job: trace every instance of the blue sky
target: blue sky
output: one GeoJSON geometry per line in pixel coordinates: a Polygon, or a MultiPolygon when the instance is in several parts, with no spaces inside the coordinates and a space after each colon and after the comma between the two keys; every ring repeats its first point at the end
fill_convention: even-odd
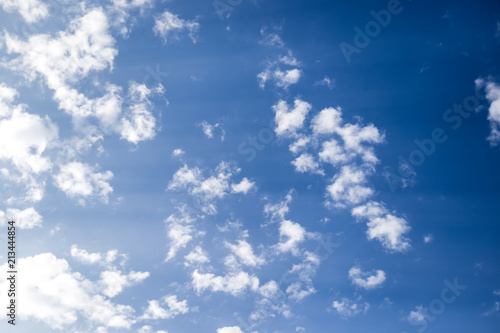
{"type": "MultiPolygon", "coordinates": [[[[496,1],[383,1],[377,2],[248,0],[194,1],[115,0],[111,1],[0,0],[0,182],[0,233],[3,245],[7,239],[7,220],[17,221],[18,292],[16,328],[1,320],[2,332],[108,332],[167,333],[203,332],[226,333],[307,332],[435,332],[452,331],[497,332],[500,325],[499,202],[500,84],[500,7],[496,1]]],[[[0,274],[7,275],[7,249],[0,253],[0,274]]],[[[7,281],[0,282],[1,304],[7,304],[7,281]]]]}

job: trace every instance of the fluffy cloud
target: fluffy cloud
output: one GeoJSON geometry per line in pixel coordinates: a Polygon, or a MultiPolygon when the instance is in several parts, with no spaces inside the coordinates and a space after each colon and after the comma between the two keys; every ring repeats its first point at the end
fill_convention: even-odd
{"type": "Polygon", "coordinates": [[[337,312],[340,316],[344,318],[353,317],[361,313],[365,313],[369,310],[370,306],[368,302],[363,302],[357,303],[360,299],[354,301],[347,298],[343,298],[339,301],[334,301],[332,306],[337,312]]]}
{"type": "Polygon", "coordinates": [[[243,240],[239,240],[237,244],[232,244],[228,242],[225,244],[240,260],[243,264],[252,267],[256,267],[260,266],[265,263],[265,259],[254,254],[252,247],[249,243],[243,240]]]}
{"type": "Polygon", "coordinates": [[[301,76],[301,71],[297,69],[294,69],[288,70],[284,72],[278,69],[273,74],[277,82],[277,86],[287,89],[290,85],[298,83],[299,80],[301,76]]]}
{"type": "Polygon", "coordinates": [[[196,217],[189,212],[187,210],[185,206],[177,208],[178,212],[169,216],[165,221],[168,230],[167,235],[170,240],[170,248],[167,255],[165,261],[168,261],[175,257],[175,256],[179,250],[186,247],[189,242],[193,239],[194,229],[193,224],[196,220],[196,217]]]}
{"type": "Polygon", "coordinates": [[[231,327],[225,327],[217,329],[217,333],[243,333],[243,332],[239,327],[235,326],[231,327]]]}
{"type": "Polygon", "coordinates": [[[259,279],[255,276],[242,271],[235,273],[231,273],[224,276],[216,276],[210,273],[205,274],[201,273],[196,269],[192,274],[192,284],[194,289],[199,293],[208,289],[214,292],[224,292],[236,296],[240,295],[248,289],[255,291],[259,291],[259,279]]]}
{"type": "Polygon", "coordinates": [[[174,175],[168,186],[168,190],[178,190],[185,189],[197,200],[202,212],[213,216],[217,211],[214,201],[222,199],[231,193],[242,193],[246,194],[253,186],[254,183],[245,178],[239,183],[231,183],[231,179],[233,175],[239,173],[241,169],[226,162],[222,161],[215,169],[211,176],[207,178],[204,177],[201,170],[197,167],[190,168],[186,165],[180,168],[174,175]]]}
{"type": "Polygon", "coordinates": [[[312,107],[310,104],[299,99],[295,99],[293,109],[290,107],[286,101],[280,100],[277,104],[272,107],[275,114],[275,120],[276,126],[275,131],[278,137],[292,137],[296,136],[297,131],[303,127],[305,119],[312,107]]]}
{"type": "Polygon", "coordinates": [[[46,18],[49,14],[46,4],[38,0],[27,0],[23,1],[9,0],[0,0],[0,6],[6,11],[10,13],[16,10],[23,17],[26,22],[30,23],[34,23],[42,19],[46,18]]]}
{"type": "Polygon", "coordinates": [[[380,286],[385,282],[386,278],[385,272],[381,270],[377,270],[376,272],[363,272],[360,268],[355,266],[349,270],[349,277],[352,283],[359,287],[366,289],[372,289],[376,288],[380,286]]]}
{"type": "Polygon", "coordinates": [[[198,125],[203,128],[202,129],[203,133],[210,139],[213,139],[215,129],[220,129],[221,135],[220,140],[223,141],[225,140],[225,131],[222,127],[222,124],[218,123],[217,122],[214,126],[205,121],[203,121],[198,125]]]}
{"type": "Polygon", "coordinates": [[[384,205],[376,202],[369,202],[367,204],[353,208],[352,215],[357,218],[364,218],[368,220],[367,224],[368,228],[367,235],[370,240],[375,239],[379,240],[386,249],[395,252],[404,252],[411,246],[405,235],[410,229],[406,220],[390,213],[384,205]]]}
{"type": "Polygon", "coordinates": [[[52,123],[48,117],[44,118],[24,111],[25,106],[12,104],[18,94],[17,91],[0,83],[0,160],[8,161],[12,163],[25,179],[30,173],[37,174],[50,170],[52,166],[52,162],[45,154],[46,150],[56,144],[58,137],[58,128],[52,123]]]}
{"type": "MultiPolygon", "coordinates": [[[[134,309],[130,306],[113,303],[103,295],[99,294],[95,283],[86,279],[79,273],[72,271],[67,261],[63,259],[59,259],[49,252],[29,257],[19,259],[19,270],[23,272],[23,282],[19,286],[18,302],[24,305],[17,310],[21,319],[31,318],[45,323],[53,329],[63,330],[70,325],[80,320],[84,320],[95,329],[99,326],[120,329],[129,329],[136,321],[134,317],[134,309]]],[[[0,287],[7,291],[7,281],[0,282],[0,287]]],[[[0,271],[6,273],[7,265],[0,266],[0,271]]],[[[6,303],[6,294],[1,296],[2,303],[6,303]]]]}
{"type": "Polygon", "coordinates": [[[313,133],[318,134],[331,134],[335,133],[339,129],[342,122],[342,116],[341,109],[330,108],[326,108],[321,111],[313,118],[312,123],[312,127],[313,133]]]}
{"type": "Polygon", "coordinates": [[[100,276],[100,280],[98,283],[102,289],[102,293],[108,297],[112,298],[118,295],[122,292],[124,288],[132,286],[138,284],[150,276],[149,272],[137,272],[133,271],[127,274],[123,274],[117,270],[110,270],[101,272],[100,276]]]}
{"type": "Polygon", "coordinates": [[[197,40],[197,33],[199,29],[200,25],[197,21],[185,20],[179,18],[178,16],[167,11],[164,12],[164,13],[155,17],[155,24],[153,28],[154,33],[160,36],[167,43],[167,39],[174,38],[178,39],[178,33],[183,31],[187,31],[194,44],[197,40]]]}
{"type": "Polygon", "coordinates": [[[313,156],[312,155],[307,153],[303,153],[293,161],[292,162],[297,172],[304,173],[310,172],[317,173],[323,175],[324,175],[324,171],[320,169],[319,164],[315,161],[313,156]]]}
{"type": "Polygon", "coordinates": [[[298,255],[299,252],[298,245],[306,240],[306,236],[308,236],[308,234],[304,228],[298,223],[293,222],[288,220],[283,220],[280,225],[279,231],[281,240],[276,247],[278,251],[283,253],[290,252],[295,255],[298,255]]]}
{"type": "Polygon", "coordinates": [[[71,162],[61,166],[58,174],[54,176],[56,186],[67,194],[66,195],[72,198],[79,198],[80,204],[85,204],[85,198],[87,198],[95,196],[100,198],[104,203],[108,203],[108,195],[114,190],[108,182],[113,177],[113,173],[109,171],[102,173],[95,172],[93,167],[79,162],[71,162]]]}
{"type": "Polygon", "coordinates": [[[192,266],[198,264],[203,264],[209,262],[210,260],[207,253],[199,246],[197,246],[197,247],[187,255],[185,257],[185,266],[192,266]]]}
{"type": "Polygon", "coordinates": [[[316,273],[317,270],[320,264],[320,260],[318,256],[314,253],[307,251],[304,254],[304,258],[302,263],[293,265],[292,269],[288,273],[292,276],[298,276],[298,281],[292,283],[287,287],[286,292],[289,298],[296,301],[301,301],[306,297],[316,292],[315,288],[314,288],[312,279],[316,273]]]}
{"type": "Polygon", "coordinates": [[[268,216],[274,221],[278,220],[279,221],[284,220],[284,218],[289,211],[289,206],[293,199],[293,190],[290,190],[287,194],[284,200],[275,204],[266,204],[264,207],[264,213],[268,216]]]}
{"type": "MultiPolygon", "coordinates": [[[[42,225],[43,220],[42,216],[32,207],[23,210],[15,209],[8,208],[5,215],[1,212],[1,215],[5,216],[10,221],[14,220],[16,222],[16,226],[22,229],[33,229],[34,227],[38,227],[42,225]]],[[[1,221],[0,224],[5,223],[5,221],[1,221]]]]}
{"type": "Polygon", "coordinates": [[[334,206],[343,207],[347,204],[358,204],[372,196],[374,193],[373,189],[367,186],[367,173],[362,169],[351,165],[342,167],[340,172],[333,178],[333,183],[327,186],[327,191],[334,203],[334,206]]]}
{"type": "Polygon", "coordinates": [[[177,296],[173,295],[169,295],[163,297],[160,301],[154,300],[148,301],[148,307],[140,318],[140,319],[145,320],[170,319],[175,317],[181,314],[186,314],[190,310],[188,306],[187,300],[179,301],[177,300],[177,296]],[[164,309],[161,305],[165,305],[164,309]]]}
{"type": "Polygon", "coordinates": [[[490,122],[491,131],[490,136],[487,138],[491,145],[496,146],[500,141],[500,86],[494,82],[490,81],[486,81],[482,79],[477,79],[475,82],[478,88],[484,88],[486,92],[486,97],[490,104],[488,118],[490,122]]]}
{"type": "Polygon", "coordinates": [[[70,23],[67,31],[62,31],[54,38],[45,34],[31,36],[27,42],[21,41],[6,34],[5,39],[8,52],[21,55],[8,64],[14,69],[20,71],[29,79],[34,79],[38,74],[46,80],[48,87],[55,90],[65,87],[65,83],[87,76],[91,71],[102,70],[111,65],[117,52],[114,46],[115,41],[108,31],[108,20],[102,8],[94,8],[81,17],[75,19],[70,23]]]}
{"type": "MultiPolygon", "coordinates": [[[[118,256],[118,250],[110,250],[105,253],[89,253],[87,250],[79,248],[78,245],[75,244],[71,246],[70,253],[73,259],[81,263],[90,265],[97,264],[107,266],[114,262],[118,256]]],[[[120,255],[123,257],[125,255],[120,255]]]]}
{"type": "Polygon", "coordinates": [[[53,98],[58,103],[60,108],[72,116],[75,128],[84,136],[87,143],[94,143],[102,138],[103,134],[119,133],[123,139],[136,144],[140,141],[152,139],[156,133],[156,120],[151,111],[152,106],[148,98],[152,93],[159,94],[163,92],[161,85],[150,91],[145,85],[131,82],[126,97],[122,96],[122,87],[107,83],[103,84],[96,79],[93,84],[105,93],[101,97],[89,98],[73,87],[81,79],[93,73],[112,67],[117,51],[114,38],[110,34],[107,13],[101,8],[94,8],[71,21],[66,31],[61,31],[55,36],[44,34],[33,35],[26,41],[22,41],[5,33],[6,52],[19,55],[5,65],[10,69],[21,73],[30,81],[40,76],[54,92],[53,98]],[[128,106],[122,111],[125,98],[128,106]],[[97,122],[97,126],[91,122],[97,122]]]}
{"type": "Polygon", "coordinates": [[[425,309],[421,306],[417,306],[415,310],[410,312],[406,319],[408,320],[410,324],[415,325],[425,321],[424,310],[425,309]]]}
{"type": "Polygon", "coordinates": [[[255,183],[249,180],[247,179],[249,178],[244,177],[240,183],[231,185],[232,191],[234,193],[241,193],[246,194],[255,187],[255,183]]]}

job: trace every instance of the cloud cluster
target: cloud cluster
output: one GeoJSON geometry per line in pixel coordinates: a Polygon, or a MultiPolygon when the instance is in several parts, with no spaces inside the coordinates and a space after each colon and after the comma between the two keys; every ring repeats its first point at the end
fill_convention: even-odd
{"type": "MultiPolygon", "coordinates": [[[[82,274],[73,271],[70,265],[65,259],[61,259],[49,252],[19,259],[19,270],[23,272],[22,282],[18,286],[19,290],[18,299],[23,306],[18,309],[19,316],[24,319],[32,318],[42,322],[54,329],[68,331],[69,327],[79,322],[84,322],[95,331],[111,328],[118,329],[130,329],[137,321],[134,310],[131,306],[115,303],[112,299],[120,294],[124,288],[132,286],[142,281],[149,276],[148,272],[132,272],[124,274],[115,267],[112,271],[108,269],[101,272],[100,279],[96,281],[87,280],[82,274]]],[[[7,291],[7,281],[0,282],[0,287],[7,291]]],[[[0,267],[0,271],[7,272],[7,264],[0,267]]],[[[6,303],[6,294],[1,296],[2,302],[6,303]]],[[[72,248],[72,252],[77,248],[72,248]]]]}
{"type": "Polygon", "coordinates": [[[353,216],[358,218],[363,217],[368,220],[368,239],[378,239],[384,247],[392,251],[404,251],[410,246],[404,235],[410,230],[407,221],[390,213],[381,203],[370,202],[366,203],[376,193],[369,182],[369,178],[374,172],[379,161],[374,152],[374,145],[384,142],[385,136],[372,124],[365,125],[348,123],[344,121],[341,108],[325,108],[312,117],[309,128],[306,124],[307,119],[312,109],[312,105],[296,97],[293,107],[284,100],[278,101],[272,108],[275,115],[275,133],[280,138],[293,140],[289,147],[290,151],[297,156],[291,163],[299,173],[309,173],[326,176],[327,167],[336,171],[326,186],[327,201],[325,206],[333,208],[343,208],[352,207],[353,216]],[[377,215],[370,215],[362,214],[364,205],[377,205],[379,209],[377,215]]]}
{"type": "Polygon", "coordinates": [[[183,31],[187,31],[188,35],[192,40],[195,44],[197,40],[197,35],[200,25],[199,23],[194,20],[185,20],[180,18],[176,15],[168,11],[166,11],[161,14],[155,17],[155,24],[153,30],[155,34],[160,36],[164,40],[165,44],[169,38],[179,39],[179,33],[183,31]]]}
{"type": "Polygon", "coordinates": [[[497,146],[500,142],[500,85],[490,80],[477,79],[475,82],[477,88],[484,88],[486,92],[486,97],[490,104],[489,108],[488,117],[490,124],[491,131],[488,140],[492,146],[497,146]]]}

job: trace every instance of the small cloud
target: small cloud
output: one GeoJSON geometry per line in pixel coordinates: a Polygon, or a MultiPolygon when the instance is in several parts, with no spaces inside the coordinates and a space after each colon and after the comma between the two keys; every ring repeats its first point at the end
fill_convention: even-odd
{"type": "Polygon", "coordinates": [[[179,40],[178,33],[182,31],[187,31],[189,36],[194,44],[197,42],[197,35],[200,25],[199,23],[193,20],[188,20],[180,19],[179,16],[166,11],[164,13],[155,17],[155,24],[153,30],[155,34],[160,36],[164,41],[166,43],[168,39],[172,37],[179,40]]]}
{"type": "Polygon", "coordinates": [[[222,127],[222,124],[218,123],[217,123],[213,125],[210,124],[206,121],[202,121],[198,126],[202,128],[203,133],[208,137],[206,138],[213,139],[214,137],[214,133],[215,129],[219,129],[221,133],[220,141],[224,141],[225,139],[225,131],[222,127]]]}
{"type": "Polygon", "coordinates": [[[390,308],[392,306],[393,302],[387,297],[386,296],[381,304],[380,303],[379,309],[390,308]]]}
{"type": "Polygon", "coordinates": [[[431,234],[427,235],[425,235],[424,238],[424,243],[431,243],[434,239],[433,235],[431,234]]]}
{"type": "Polygon", "coordinates": [[[314,84],[314,86],[325,86],[329,89],[331,90],[334,88],[335,84],[335,80],[333,79],[331,79],[327,76],[325,76],[322,80],[316,81],[314,84]]]}
{"type": "Polygon", "coordinates": [[[346,319],[350,317],[353,317],[359,314],[366,314],[370,307],[369,303],[365,302],[358,302],[362,300],[360,297],[355,301],[343,298],[339,301],[334,301],[332,306],[343,319],[346,319]]]}
{"type": "Polygon", "coordinates": [[[350,279],[353,284],[359,287],[363,288],[367,290],[376,288],[380,286],[384,283],[386,279],[386,275],[384,271],[380,270],[369,272],[363,272],[359,267],[355,266],[350,269],[348,274],[350,279]]]}
{"type": "Polygon", "coordinates": [[[172,153],[173,158],[174,157],[178,157],[181,156],[185,154],[185,151],[181,149],[177,148],[179,149],[174,149],[172,153]]]}

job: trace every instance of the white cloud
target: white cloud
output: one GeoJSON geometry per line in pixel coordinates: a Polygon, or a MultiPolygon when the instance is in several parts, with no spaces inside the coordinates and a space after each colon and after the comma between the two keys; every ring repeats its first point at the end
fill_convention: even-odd
{"type": "Polygon", "coordinates": [[[334,301],[332,305],[339,315],[344,318],[353,317],[361,313],[365,313],[369,310],[370,306],[368,302],[364,302],[356,303],[361,300],[358,299],[357,301],[350,300],[347,298],[343,298],[339,301],[334,301]]]}
{"type": "MultiPolygon", "coordinates": [[[[111,267],[110,265],[118,258],[119,254],[117,250],[110,250],[105,253],[89,253],[87,250],[79,248],[77,244],[72,244],[70,253],[73,259],[81,263],[89,265],[98,264],[104,266],[111,267]]],[[[126,255],[120,255],[122,257],[126,259],[126,255]]]]}
{"type": "Polygon", "coordinates": [[[488,118],[490,122],[491,131],[488,140],[492,146],[498,145],[500,141],[500,86],[494,82],[490,81],[486,81],[482,79],[477,79],[475,82],[478,88],[484,88],[486,92],[486,97],[490,104],[488,118]]]}
{"type": "Polygon", "coordinates": [[[278,69],[273,73],[275,79],[277,80],[276,85],[285,89],[289,87],[290,85],[298,83],[299,80],[301,76],[301,71],[297,69],[286,70],[285,72],[282,71],[278,69]]]}
{"type": "Polygon", "coordinates": [[[265,263],[265,259],[254,254],[252,247],[249,243],[243,240],[239,240],[237,244],[232,244],[228,242],[225,243],[226,247],[230,249],[240,260],[243,264],[252,267],[259,267],[265,263]]]}
{"type": "Polygon", "coordinates": [[[305,137],[300,137],[293,143],[289,146],[289,149],[292,153],[297,154],[301,151],[305,149],[311,142],[312,141],[311,138],[304,136],[305,137]]]}
{"type": "Polygon", "coordinates": [[[180,19],[179,16],[166,11],[164,13],[155,17],[155,24],[153,28],[154,33],[160,36],[166,43],[168,39],[173,38],[178,39],[178,33],[182,31],[187,31],[194,44],[197,40],[197,35],[200,25],[199,23],[193,20],[188,20],[180,19]]]}
{"type": "Polygon", "coordinates": [[[196,247],[196,248],[187,255],[185,257],[185,266],[191,266],[199,264],[203,264],[209,262],[210,260],[206,251],[205,251],[199,246],[196,247]]]}
{"type": "Polygon", "coordinates": [[[407,317],[406,319],[408,320],[410,324],[418,324],[426,320],[425,319],[423,312],[424,310],[422,306],[417,306],[415,311],[411,311],[407,317]]]}
{"type": "Polygon", "coordinates": [[[359,218],[365,218],[368,220],[367,227],[368,225],[367,235],[370,240],[375,239],[379,240],[386,249],[395,252],[405,252],[410,246],[408,239],[404,236],[410,229],[406,220],[395,216],[388,211],[382,204],[375,202],[370,202],[364,205],[356,207],[351,212],[354,217],[359,218]]]}
{"type": "MultiPolygon", "coordinates": [[[[196,167],[190,169],[186,164],[176,172],[168,186],[168,190],[177,190],[186,189],[188,193],[194,197],[203,213],[211,215],[215,214],[217,211],[215,204],[216,201],[222,199],[231,193],[245,193],[234,191],[235,188],[231,185],[231,179],[233,175],[238,173],[242,170],[229,163],[222,161],[215,169],[211,176],[207,178],[204,177],[200,169],[196,167]]],[[[245,182],[238,184],[242,187],[236,185],[236,189],[242,190],[249,185],[245,182]]]]}
{"type": "Polygon", "coordinates": [[[148,301],[148,307],[140,318],[140,319],[145,320],[170,319],[175,317],[179,315],[188,313],[190,310],[188,306],[187,300],[179,301],[177,300],[177,296],[173,295],[169,295],[163,297],[160,301],[154,300],[148,301]],[[167,306],[164,309],[161,305],[167,306]]]}
{"type": "Polygon", "coordinates": [[[353,165],[343,166],[339,174],[334,177],[332,184],[327,186],[327,191],[331,198],[334,202],[334,206],[338,206],[342,207],[346,204],[358,204],[372,196],[374,193],[373,189],[367,186],[366,172],[363,170],[353,165]]]}
{"type": "Polygon", "coordinates": [[[186,247],[189,242],[193,239],[193,235],[195,230],[192,224],[196,221],[195,217],[187,211],[186,207],[179,207],[177,213],[170,215],[165,221],[168,230],[167,235],[170,240],[170,248],[167,255],[165,261],[168,261],[175,257],[175,256],[179,250],[186,247]]]}
{"type": "Polygon", "coordinates": [[[495,291],[492,293],[496,296],[500,296],[500,289],[495,291]]]}
{"type": "Polygon", "coordinates": [[[260,89],[264,89],[267,82],[272,79],[275,83],[277,87],[287,89],[290,85],[297,84],[301,77],[302,71],[296,68],[283,71],[278,67],[276,63],[270,63],[266,69],[257,75],[260,89]],[[271,69],[276,66],[276,69],[271,69]]]}
{"type": "Polygon", "coordinates": [[[381,270],[370,272],[363,272],[359,267],[355,266],[349,270],[349,277],[352,283],[359,287],[363,288],[368,290],[376,288],[380,286],[385,282],[386,278],[385,272],[381,270]]]}
{"type": "Polygon", "coordinates": [[[239,327],[235,326],[231,327],[225,327],[217,329],[217,333],[244,333],[239,327]]]}
{"type": "Polygon", "coordinates": [[[172,156],[177,157],[181,156],[185,154],[185,151],[181,149],[177,148],[179,149],[174,149],[172,153],[172,156]]]}
{"type": "Polygon", "coordinates": [[[67,31],[62,31],[54,38],[45,34],[31,36],[27,42],[22,42],[6,33],[5,40],[8,52],[21,55],[9,63],[12,68],[21,72],[29,79],[33,80],[37,74],[45,78],[48,86],[55,90],[66,87],[65,83],[87,76],[89,72],[104,69],[112,64],[117,51],[114,47],[115,40],[109,35],[107,17],[101,8],[94,8],[81,17],[75,19],[70,23],[67,31]]]}
{"type": "Polygon", "coordinates": [[[341,125],[342,121],[342,113],[340,108],[334,109],[336,108],[326,108],[321,111],[313,118],[311,126],[314,134],[332,134],[338,131],[341,125]]]}
{"type": "Polygon", "coordinates": [[[40,76],[44,79],[48,87],[54,91],[53,97],[61,109],[73,116],[73,126],[85,137],[83,141],[88,145],[102,139],[103,134],[119,133],[122,138],[136,144],[140,141],[152,139],[155,135],[156,120],[151,111],[152,106],[148,98],[151,93],[159,94],[163,92],[161,85],[153,91],[148,90],[144,84],[130,83],[127,98],[129,102],[126,110],[122,110],[124,99],[121,95],[122,89],[114,84],[100,83],[98,79],[94,80],[94,85],[105,93],[101,96],[91,99],[71,86],[91,73],[101,71],[112,67],[117,51],[114,38],[109,33],[108,17],[102,8],[94,8],[70,22],[66,31],[61,31],[54,36],[46,34],[33,35],[26,41],[22,41],[5,33],[5,43],[9,54],[17,54],[19,56],[3,65],[22,74],[31,81],[40,76]],[[93,119],[98,121],[98,128],[91,123],[93,119]]]}
{"type": "Polygon", "coordinates": [[[277,250],[282,253],[291,252],[295,255],[298,255],[299,253],[298,245],[306,240],[306,236],[309,236],[305,229],[298,223],[293,222],[288,220],[282,220],[279,230],[280,234],[280,242],[276,246],[277,250]]]}
{"type": "MultiPolygon", "coordinates": [[[[86,279],[79,273],[73,272],[66,260],[56,258],[52,253],[44,253],[32,257],[20,258],[19,263],[19,270],[23,272],[23,282],[19,284],[18,302],[24,306],[18,308],[18,316],[24,319],[31,318],[45,323],[54,329],[67,331],[68,325],[74,324],[78,321],[86,321],[90,326],[90,330],[95,329],[99,326],[120,329],[130,329],[135,322],[134,309],[130,306],[113,303],[104,296],[98,293],[93,282],[86,279]]],[[[0,282],[0,287],[7,291],[7,280],[0,282]]],[[[0,266],[0,271],[6,272],[7,265],[0,266]]],[[[6,295],[1,294],[3,304],[6,300],[6,295]]]]}
{"type": "Polygon", "coordinates": [[[11,0],[0,0],[0,5],[5,11],[10,13],[14,11],[19,12],[26,22],[30,23],[34,23],[40,20],[45,18],[49,15],[48,8],[45,3],[38,0],[25,0],[21,1],[11,0]]]}
{"type": "Polygon", "coordinates": [[[201,273],[196,269],[192,274],[192,284],[194,289],[199,293],[207,289],[213,292],[223,292],[228,293],[234,296],[238,296],[248,289],[255,291],[259,291],[259,279],[255,276],[242,271],[233,273],[223,276],[216,276],[210,273],[205,274],[201,273]]]}
{"type": "Polygon", "coordinates": [[[267,299],[272,298],[276,296],[279,290],[279,286],[277,282],[273,280],[270,281],[259,288],[259,292],[263,297],[267,299]]]}
{"type": "MultiPolygon", "coordinates": [[[[146,325],[138,329],[137,333],[154,333],[153,327],[149,326],[150,325],[146,325]]],[[[168,333],[168,332],[161,330],[160,331],[156,331],[156,333],[168,333]]]]}
{"type": "Polygon", "coordinates": [[[310,104],[299,99],[294,100],[294,106],[292,110],[286,101],[280,100],[277,104],[272,107],[275,114],[275,120],[276,126],[275,131],[278,137],[292,137],[296,136],[296,132],[303,127],[305,119],[312,107],[310,104]]]}
{"type": "Polygon", "coordinates": [[[266,204],[264,207],[264,212],[266,215],[271,217],[271,220],[276,221],[276,220],[280,221],[284,220],[284,218],[289,211],[289,205],[292,201],[293,197],[292,196],[293,190],[290,190],[287,194],[284,200],[273,205],[274,204],[266,204]]]}
{"type": "Polygon", "coordinates": [[[85,199],[93,196],[100,197],[102,202],[108,204],[108,195],[114,190],[108,182],[113,176],[113,174],[110,170],[103,173],[95,172],[92,166],[78,162],[71,162],[61,166],[58,174],[54,176],[56,186],[67,194],[66,195],[72,198],[80,198],[79,202],[84,205],[85,199]]]}
{"type": "Polygon", "coordinates": [[[213,139],[215,129],[220,129],[221,133],[220,141],[224,141],[225,139],[225,131],[222,127],[222,124],[218,123],[217,122],[214,126],[205,121],[202,121],[198,126],[202,127],[202,129],[204,133],[209,139],[213,139]]]}
{"type": "Polygon", "coordinates": [[[320,169],[319,164],[315,161],[313,156],[312,155],[307,153],[303,153],[293,161],[292,160],[292,165],[294,165],[297,172],[304,173],[310,172],[312,173],[316,173],[322,175],[324,175],[324,171],[320,169]]]}
{"type": "Polygon", "coordinates": [[[112,5],[108,9],[108,16],[113,25],[118,28],[120,33],[125,37],[127,37],[131,27],[127,27],[126,23],[130,16],[130,12],[133,10],[139,9],[141,13],[146,9],[152,7],[154,3],[154,0],[111,0],[112,5]]]}
{"type": "Polygon", "coordinates": [[[112,298],[118,295],[122,292],[124,288],[132,286],[137,284],[141,282],[145,279],[149,277],[149,272],[137,272],[133,271],[129,273],[124,275],[121,271],[115,270],[109,270],[101,272],[100,277],[100,281],[98,282],[102,289],[102,293],[108,297],[112,298]]]}
{"type": "MultiPolygon", "coordinates": [[[[42,225],[43,219],[41,215],[32,207],[23,210],[17,209],[13,209],[11,208],[7,209],[6,214],[1,211],[2,220],[6,217],[10,221],[16,221],[16,226],[22,229],[32,229],[36,227],[40,227],[42,225]]],[[[5,223],[5,221],[1,221],[0,224],[5,223]]]]}
{"type": "Polygon", "coordinates": [[[13,105],[11,104],[17,95],[17,91],[0,83],[0,159],[10,161],[22,175],[24,179],[30,174],[39,174],[51,169],[52,163],[45,153],[47,149],[53,147],[57,143],[58,135],[58,128],[51,121],[48,117],[42,118],[40,116],[28,113],[24,111],[25,105],[13,105]]]}
{"type": "Polygon", "coordinates": [[[251,189],[255,188],[255,183],[249,180],[247,179],[249,178],[244,177],[240,183],[231,185],[232,191],[234,193],[240,193],[247,194],[251,189]]]}
{"type": "Polygon", "coordinates": [[[430,235],[425,235],[424,238],[424,243],[430,243],[432,242],[434,238],[432,234],[428,234],[430,235]]]}
{"type": "Polygon", "coordinates": [[[313,84],[316,86],[325,86],[329,89],[331,90],[334,88],[335,84],[335,80],[330,79],[328,76],[326,76],[321,80],[317,81],[313,84]]]}
{"type": "Polygon", "coordinates": [[[288,273],[292,276],[298,276],[298,281],[292,283],[287,287],[286,292],[289,298],[296,301],[300,301],[312,294],[316,292],[316,289],[314,288],[312,279],[316,273],[317,270],[320,264],[320,258],[314,253],[307,251],[304,254],[304,258],[302,264],[294,264],[292,268],[288,273]]]}

